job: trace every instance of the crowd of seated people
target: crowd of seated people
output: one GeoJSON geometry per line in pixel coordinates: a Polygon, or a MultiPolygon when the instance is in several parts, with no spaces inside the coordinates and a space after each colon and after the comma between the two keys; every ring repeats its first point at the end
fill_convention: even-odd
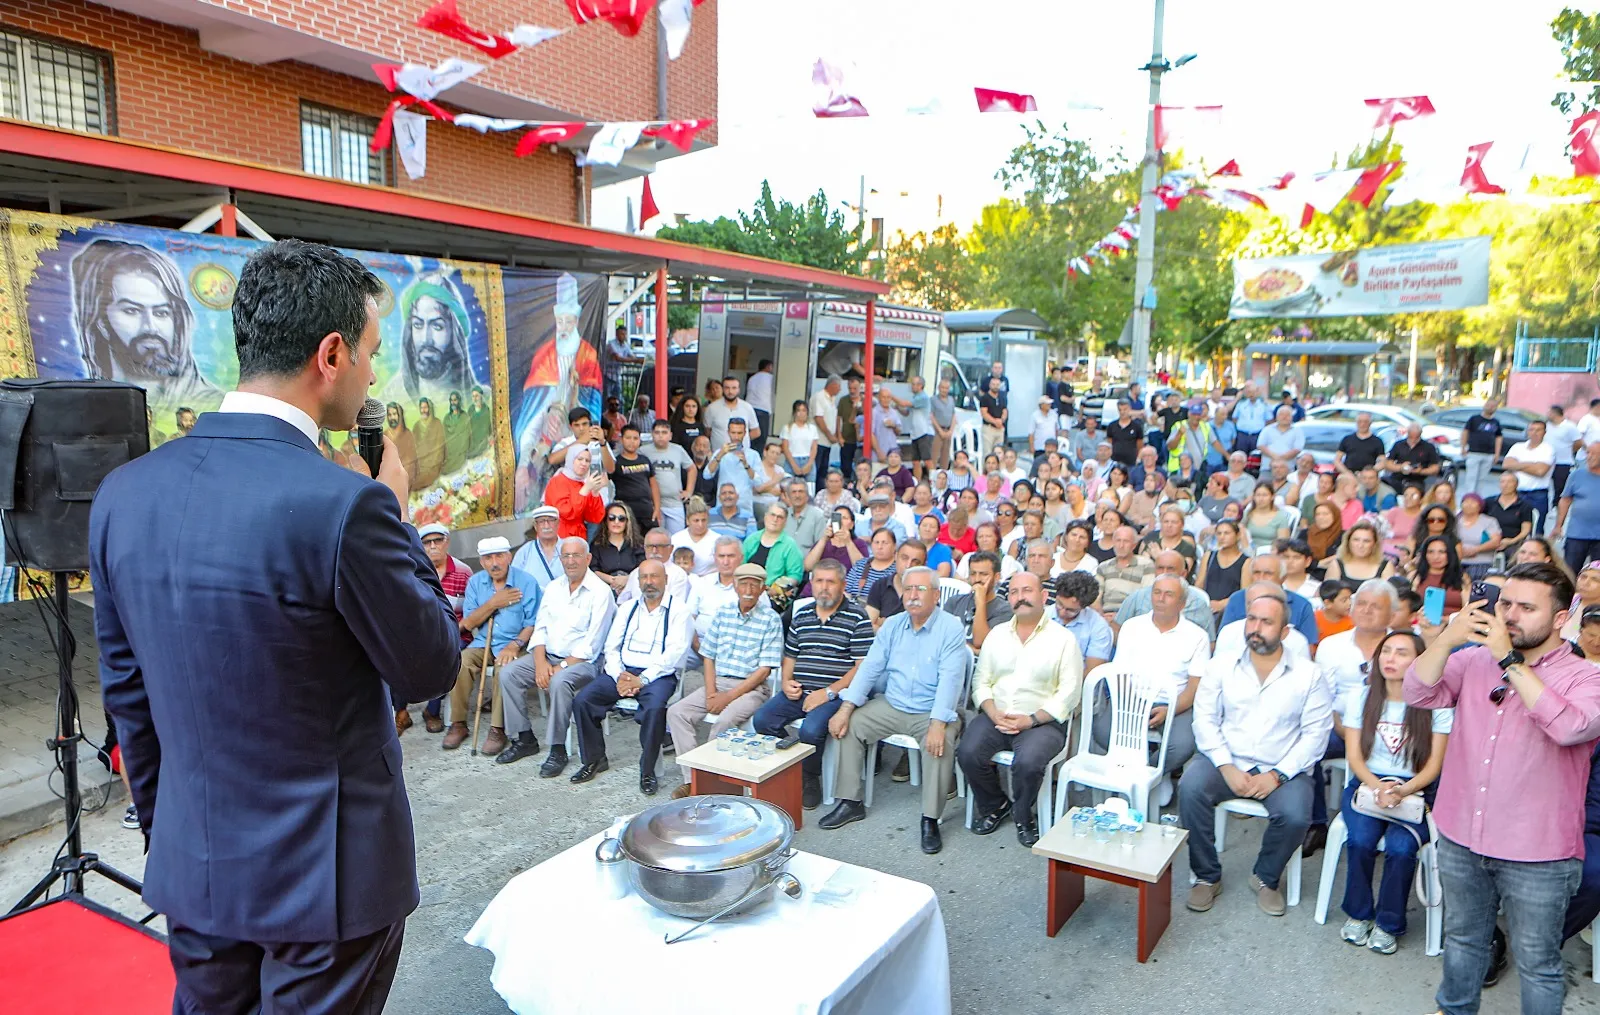
{"type": "MultiPolygon", "coordinates": [[[[447,715],[431,702],[422,715],[450,751],[465,744],[474,707],[490,713],[483,750],[505,765],[543,753],[540,778],[567,772],[569,726],[580,756],[569,780],[585,784],[609,770],[605,719],[627,698],[639,730],[639,790],[657,794],[664,750],[681,755],[731,726],[798,738],[818,749],[801,764],[804,808],[822,807],[824,748],[833,740],[838,767],[823,830],[865,819],[870,752],[895,733],[915,739],[921,751],[921,849],[941,850],[940,823],[959,768],[974,797],[973,833],[987,836],[1009,821],[1025,847],[1041,835],[1032,801],[1063,749],[1106,751],[1112,719],[1104,672],[1128,672],[1152,683],[1150,764],[1167,748],[1152,808],[1175,807],[1189,831],[1190,910],[1207,912],[1222,886],[1212,821],[1215,807],[1238,798],[1261,801],[1269,817],[1249,883],[1264,913],[1284,914],[1284,868],[1297,848],[1310,857],[1326,844],[1330,794],[1344,816],[1348,863],[1343,940],[1387,955],[1403,934],[1411,871],[1428,830],[1358,813],[1350,803],[1364,787],[1383,803],[1434,791],[1452,727],[1451,710],[1407,706],[1400,680],[1455,615],[1518,564],[1562,566],[1548,541],[1518,525],[1516,483],[1503,484],[1505,504],[1457,496],[1410,437],[1375,457],[1356,441],[1334,467],[1317,467],[1280,425],[1290,407],[1266,403],[1248,385],[1238,399],[1152,408],[1125,398],[1106,426],[1054,401],[1058,431],[1031,435],[1032,459],[1010,447],[925,446],[883,427],[905,443],[832,462],[845,432],[842,386],[828,385],[828,400],[797,408],[783,432],[751,440],[759,424],[737,396],[656,420],[649,445],[626,423],[616,448],[573,443],[519,549],[498,538],[481,541],[476,575],[450,556],[442,527],[423,532],[428,550],[457,606],[466,649],[447,715]],[[1327,787],[1325,760],[1346,763],[1347,785],[1327,787]],[[1012,751],[1009,796],[994,758],[1012,751]],[[1270,449],[1258,475],[1247,464],[1257,445],[1270,449]],[[642,457],[658,475],[620,474],[642,457]],[[1372,885],[1380,842],[1386,857],[1376,894],[1372,885]]],[[[1566,636],[1600,661],[1600,568],[1580,573],[1566,636]]],[[[1600,913],[1600,859],[1594,860],[1575,905],[1600,913]]],[[[1590,837],[1600,837],[1600,789],[1590,790],[1590,837]]],[[[575,409],[573,431],[591,434],[585,410],[575,409]]],[[[991,393],[987,413],[1006,412],[1003,392],[991,393]]],[[[412,725],[407,707],[396,702],[397,728],[412,725]]],[[[889,778],[909,777],[902,757],[889,778]]]]}

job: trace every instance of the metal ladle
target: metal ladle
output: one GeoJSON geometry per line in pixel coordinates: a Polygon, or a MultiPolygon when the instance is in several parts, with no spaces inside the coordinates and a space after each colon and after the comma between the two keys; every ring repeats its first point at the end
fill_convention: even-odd
{"type": "Polygon", "coordinates": [[[706,925],[717,920],[750,901],[762,892],[774,886],[780,886],[784,895],[791,899],[799,899],[803,891],[802,886],[798,879],[788,872],[783,872],[767,882],[749,891],[743,896],[720,911],[702,920],[675,936],[665,936],[664,943],[669,945],[682,940],[706,925]]]}

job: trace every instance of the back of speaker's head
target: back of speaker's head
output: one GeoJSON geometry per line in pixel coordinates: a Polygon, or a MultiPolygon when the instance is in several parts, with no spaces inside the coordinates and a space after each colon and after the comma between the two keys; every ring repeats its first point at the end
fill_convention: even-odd
{"type": "Polygon", "coordinates": [[[378,399],[368,397],[363,406],[358,412],[357,419],[357,429],[382,429],[386,420],[386,408],[384,403],[378,399]]]}

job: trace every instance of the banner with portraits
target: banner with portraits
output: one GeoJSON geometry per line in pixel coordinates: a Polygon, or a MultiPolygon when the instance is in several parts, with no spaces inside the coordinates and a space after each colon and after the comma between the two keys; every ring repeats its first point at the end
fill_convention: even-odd
{"type": "MultiPolygon", "coordinates": [[[[388,405],[388,432],[399,447],[412,481],[411,514],[416,525],[437,521],[457,529],[523,514],[540,504],[550,446],[567,435],[567,410],[582,404],[598,419],[600,407],[599,351],[607,298],[605,277],[366,251],[344,251],[362,261],[384,285],[378,307],[381,344],[372,394],[388,405]]],[[[152,447],[185,436],[198,414],[213,410],[238,379],[230,306],[241,268],[259,241],[0,209],[0,376],[113,379],[139,384],[147,393],[152,447]]],[[[340,462],[356,452],[352,434],[322,433],[322,454],[340,462]]]]}

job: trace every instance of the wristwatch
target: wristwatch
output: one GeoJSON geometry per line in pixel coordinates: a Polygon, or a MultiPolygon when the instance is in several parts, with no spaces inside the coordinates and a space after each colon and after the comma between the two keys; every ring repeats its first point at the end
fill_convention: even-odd
{"type": "Polygon", "coordinates": [[[1273,775],[1280,787],[1290,781],[1289,777],[1279,770],[1275,769],[1269,770],[1269,774],[1273,775]]]}
{"type": "Polygon", "coordinates": [[[1522,652],[1514,649],[1498,662],[1499,667],[1504,671],[1515,665],[1525,662],[1525,657],[1522,652]]]}
{"type": "Polygon", "coordinates": [[[829,688],[826,691],[828,701],[834,701],[839,699],[839,692],[833,689],[829,688]]]}

